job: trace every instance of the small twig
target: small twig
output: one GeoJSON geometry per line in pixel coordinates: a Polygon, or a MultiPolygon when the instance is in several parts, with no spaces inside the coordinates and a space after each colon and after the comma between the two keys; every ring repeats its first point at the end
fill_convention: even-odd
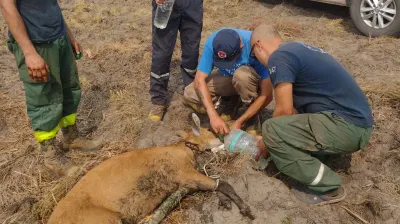
{"type": "Polygon", "coordinates": [[[364,219],[359,215],[351,211],[351,210],[344,206],[341,206],[342,208],[346,210],[346,211],[354,217],[359,219],[359,220],[365,224],[369,224],[369,222],[364,219]]]}
{"type": "Polygon", "coordinates": [[[14,223],[14,221],[18,218],[20,218],[18,217],[22,215],[20,214],[16,214],[18,215],[12,215],[6,219],[4,221],[2,224],[6,224],[8,220],[12,220],[8,223],[14,223]]]}
{"type": "Polygon", "coordinates": [[[245,187],[247,190],[248,192],[248,182],[247,175],[246,175],[242,178],[244,179],[245,187]]]}
{"type": "Polygon", "coordinates": [[[94,109],[91,109],[88,114],[87,119],[89,119],[91,114],[92,114],[93,110],[94,109]]]}
{"type": "Polygon", "coordinates": [[[367,184],[361,187],[365,188],[363,187],[369,187],[373,185],[373,183],[368,183],[370,184],[367,184]]]}
{"type": "Polygon", "coordinates": [[[33,177],[23,173],[17,171],[13,171],[16,173],[24,176],[29,178],[33,178],[33,177]]]}
{"type": "Polygon", "coordinates": [[[54,201],[57,206],[58,203],[52,191],[51,190],[51,194],[54,201]]]}
{"type": "Polygon", "coordinates": [[[365,199],[360,202],[354,203],[352,204],[356,205],[362,205],[362,204],[370,202],[370,200],[367,200],[365,199]]]}
{"type": "Polygon", "coordinates": [[[383,206],[387,207],[391,207],[400,208],[400,206],[391,204],[387,204],[383,206]]]}
{"type": "Polygon", "coordinates": [[[38,169],[39,177],[39,185],[41,185],[42,181],[42,177],[40,169],[38,169]]]}
{"type": "Polygon", "coordinates": [[[279,172],[275,174],[271,177],[275,177],[278,176],[281,172],[279,172]]]}
{"type": "Polygon", "coordinates": [[[28,170],[32,170],[31,169],[32,166],[34,162],[33,159],[28,168],[28,170]]]}

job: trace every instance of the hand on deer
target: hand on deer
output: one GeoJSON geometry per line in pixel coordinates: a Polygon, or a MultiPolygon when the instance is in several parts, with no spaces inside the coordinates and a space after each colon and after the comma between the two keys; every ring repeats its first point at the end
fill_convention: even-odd
{"type": "Polygon", "coordinates": [[[229,130],[225,122],[219,116],[215,116],[210,119],[211,126],[216,134],[223,135],[228,134],[229,130]]]}

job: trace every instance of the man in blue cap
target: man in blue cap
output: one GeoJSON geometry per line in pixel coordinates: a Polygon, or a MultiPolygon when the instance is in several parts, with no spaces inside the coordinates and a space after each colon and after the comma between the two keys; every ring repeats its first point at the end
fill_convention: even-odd
{"type": "Polygon", "coordinates": [[[205,44],[204,49],[196,74],[194,83],[187,86],[184,91],[184,103],[192,108],[199,113],[207,113],[209,117],[212,128],[218,134],[223,135],[228,133],[228,128],[225,122],[230,118],[225,119],[218,113],[214,106],[219,97],[227,97],[239,95],[243,104],[241,109],[243,113],[233,124],[230,128],[241,129],[245,123],[255,116],[258,112],[272,101],[272,86],[269,75],[269,70],[254,58],[251,54],[250,39],[252,32],[250,31],[224,28],[213,33],[208,39],[205,44]],[[219,74],[211,74],[214,67],[219,69],[219,74]]]}

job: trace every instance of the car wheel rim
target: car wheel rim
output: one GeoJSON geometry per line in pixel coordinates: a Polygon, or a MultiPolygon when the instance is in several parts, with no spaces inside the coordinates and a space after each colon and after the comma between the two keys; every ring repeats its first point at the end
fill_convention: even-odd
{"type": "Polygon", "coordinates": [[[388,27],[394,20],[397,14],[396,4],[394,0],[362,0],[360,8],[361,17],[366,24],[370,27],[377,29],[382,29],[388,27]]]}

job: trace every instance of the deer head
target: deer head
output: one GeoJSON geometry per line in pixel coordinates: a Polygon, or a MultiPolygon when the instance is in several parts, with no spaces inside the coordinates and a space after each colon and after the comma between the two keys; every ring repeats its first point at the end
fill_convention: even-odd
{"type": "Polygon", "coordinates": [[[189,121],[192,131],[192,132],[179,131],[177,134],[185,141],[195,144],[199,146],[200,151],[205,151],[205,150],[217,147],[223,144],[220,139],[216,137],[216,135],[207,128],[201,127],[200,120],[196,114],[192,113],[189,117],[189,121]]]}

